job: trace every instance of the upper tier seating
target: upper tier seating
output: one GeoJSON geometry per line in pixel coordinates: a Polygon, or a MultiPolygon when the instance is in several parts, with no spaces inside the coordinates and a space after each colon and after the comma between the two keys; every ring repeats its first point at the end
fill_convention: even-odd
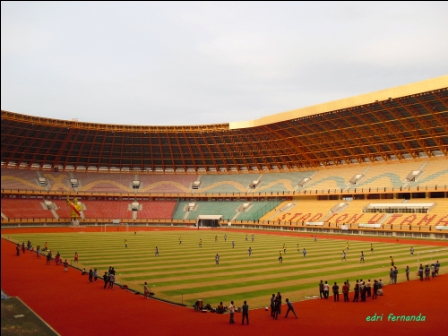
{"type": "Polygon", "coordinates": [[[291,192],[297,189],[303,189],[297,185],[304,178],[313,176],[317,172],[313,171],[309,171],[305,172],[285,173],[275,173],[263,174],[261,179],[261,183],[258,188],[253,191],[256,192],[268,192],[266,193],[275,192],[280,192],[287,191],[291,192]]]}
{"type": "Polygon", "coordinates": [[[195,192],[202,193],[244,193],[249,191],[249,186],[254,180],[258,180],[260,176],[259,174],[243,174],[239,175],[237,174],[215,175],[203,175],[199,177],[201,182],[199,189],[195,192]]]}
{"type": "Polygon", "coordinates": [[[40,172],[29,170],[5,169],[1,168],[1,189],[26,190],[45,190],[45,188],[39,184],[38,180],[40,172]]]}
{"type": "Polygon", "coordinates": [[[192,175],[184,174],[178,175],[171,174],[173,175],[157,175],[141,174],[135,176],[135,179],[140,181],[141,185],[140,186],[139,193],[187,193],[191,192],[191,183],[197,179],[197,175],[192,175]]]}
{"type": "Polygon", "coordinates": [[[332,167],[315,171],[292,172],[253,174],[208,174],[204,175],[188,174],[152,174],[76,172],[55,172],[9,169],[1,168],[2,189],[73,192],[70,182],[71,177],[78,179],[78,192],[102,193],[177,194],[193,193],[204,194],[240,193],[257,194],[271,193],[276,194],[309,191],[328,191],[332,190],[349,192],[354,190],[367,192],[387,188],[400,188],[426,186],[433,187],[437,185],[441,188],[448,186],[448,158],[442,158],[422,160],[392,161],[385,163],[332,167]],[[420,169],[423,173],[414,181],[410,182],[405,178],[412,172],[420,169]],[[310,181],[302,187],[297,184],[305,177],[311,177],[310,181]],[[353,185],[350,181],[353,177],[360,174],[365,175],[353,185]],[[140,187],[137,191],[131,184],[134,179],[140,181],[140,187]],[[38,178],[43,177],[48,181],[47,186],[40,186],[38,178]],[[193,181],[201,181],[199,189],[192,189],[193,181]],[[254,181],[260,181],[259,185],[254,189],[249,186],[254,181]]]}

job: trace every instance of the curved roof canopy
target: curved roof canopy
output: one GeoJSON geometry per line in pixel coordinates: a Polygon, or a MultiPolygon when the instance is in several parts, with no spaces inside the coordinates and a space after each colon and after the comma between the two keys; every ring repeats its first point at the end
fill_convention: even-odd
{"type": "Polygon", "coordinates": [[[2,167],[46,169],[104,171],[197,172],[243,172],[295,170],[339,165],[433,156],[448,156],[448,75],[436,79],[289,112],[282,113],[250,122],[191,126],[151,126],[99,124],[60,120],[29,116],[2,110],[1,161],[2,167]]]}

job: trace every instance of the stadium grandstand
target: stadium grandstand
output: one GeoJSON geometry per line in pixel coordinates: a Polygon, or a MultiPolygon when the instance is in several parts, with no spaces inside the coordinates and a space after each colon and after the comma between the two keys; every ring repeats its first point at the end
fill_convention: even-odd
{"type": "Polygon", "coordinates": [[[66,198],[80,200],[79,225],[117,224],[186,226],[207,225],[208,220],[200,221],[201,216],[219,216],[219,225],[259,229],[448,238],[448,144],[448,75],[434,79],[273,115],[250,121],[221,124],[186,126],[158,126],[102,124],[35,117],[2,110],[1,171],[2,227],[53,225],[73,225],[66,198]]]}

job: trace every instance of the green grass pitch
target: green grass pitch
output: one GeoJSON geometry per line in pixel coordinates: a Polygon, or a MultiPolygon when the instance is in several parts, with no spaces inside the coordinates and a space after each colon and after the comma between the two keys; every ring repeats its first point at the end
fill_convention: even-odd
{"type": "MultiPolygon", "coordinates": [[[[7,234],[11,240],[22,243],[31,240],[33,246],[48,244],[53,253],[60,251],[62,258],[72,262],[75,251],[79,253],[79,268],[97,268],[100,276],[111,266],[117,271],[116,281],[141,292],[145,281],[158,298],[191,306],[199,298],[215,307],[222,300],[226,305],[232,300],[239,304],[246,299],[252,308],[268,306],[271,295],[280,291],[283,297],[295,302],[318,295],[318,281],[323,280],[332,285],[335,281],[342,287],[344,280],[349,279],[353,287],[356,279],[381,279],[387,284],[389,280],[390,255],[399,269],[398,281],[405,281],[405,266],[411,266],[411,279],[416,277],[418,252],[436,250],[441,247],[416,245],[414,256],[409,256],[410,245],[390,243],[373,243],[374,253],[370,252],[370,242],[350,241],[346,262],[340,260],[347,241],[333,239],[329,236],[320,235],[316,243],[313,238],[275,235],[256,233],[252,243],[252,235],[240,232],[221,230],[162,231],[125,232],[30,234],[7,234]],[[365,263],[360,263],[361,250],[365,255],[365,263]],[[219,267],[215,262],[217,252],[220,257],[219,267]],[[154,256],[156,245],[161,255],[154,256]],[[248,256],[249,247],[253,249],[252,256],[248,256]],[[278,259],[281,251],[283,259],[281,264],[278,259]],[[306,258],[302,255],[303,247],[307,252],[306,258]],[[125,238],[129,246],[125,248],[125,238]],[[285,243],[286,253],[282,252],[285,243]],[[202,238],[202,247],[198,246],[202,238]]],[[[441,274],[448,261],[448,250],[434,254],[425,254],[419,262],[429,263],[438,259],[442,265],[441,274]]]]}

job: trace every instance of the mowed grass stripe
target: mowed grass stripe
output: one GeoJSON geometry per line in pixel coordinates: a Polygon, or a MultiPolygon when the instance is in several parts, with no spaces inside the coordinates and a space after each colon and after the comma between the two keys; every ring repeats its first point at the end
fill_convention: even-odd
{"type": "MultiPolygon", "coordinates": [[[[119,275],[117,280],[139,291],[144,281],[156,286],[156,296],[170,300],[181,301],[183,295],[175,291],[191,290],[191,294],[185,294],[185,299],[190,300],[189,296],[207,298],[220,297],[219,301],[224,300],[223,295],[233,295],[233,299],[245,298],[248,291],[252,293],[278,291],[278,286],[296,288],[292,293],[298,298],[303,297],[309,289],[302,283],[313,282],[316,278],[331,277],[345,278],[345,274],[351,276],[368,273],[377,274],[388,279],[389,255],[393,256],[400,270],[400,275],[404,276],[404,265],[408,263],[413,267],[418,257],[409,257],[409,245],[401,245],[390,243],[373,243],[375,252],[370,254],[370,243],[349,241],[348,263],[340,261],[342,251],[347,246],[345,241],[319,238],[317,242],[310,238],[257,234],[254,242],[245,240],[245,233],[227,233],[228,239],[225,243],[223,239],[224,232],[198,231],[185,232],[138,232],[138,234],[112,232],[102,233],[38,234],[8,235],[20,242],[30,240],[36,245],[43,247],[46,240],[53,252],[60,251],[62,258],[72,259],[76,250],[80,256],[79,267],[98,268],[100,274],[110,266],[114,266],[119,275]],[[278,264],[277,257],[285,243],[287,250],[283,264],[278,264]],[[366,258],[366,265],[358,264],[360,251],[364,251],[366,258]],[[217,252],[221,255],[221,266],[215,266],[214,257],[217,252]],[[159,247],[161,257],[154,257],[155,246],[159,247]],[[247,251],[250,245],[254,254],[249,259],[247,251]],[[301,253],[304,246],[308,250],[307,259],[301,253]],[[128,239],[128,249],[124,248],[124,239],[128,239]],[[199,248],[198,244],[201,237],[203,242],[203,247],[199,248]],[[236,245],[233,250],[230,243],[235,240],[236,245]],[[217,233],[219,242],[213,241],[217,233]],[[182,244],[177,243],[181,234],[182,244]]],[[[436,246],[415,246],[417,256],[418,251],[439,249],[436,246]]],[[[267,298],[251,296],[252,306],[256,302],[263,305],[267,298]]],[[[448,259],[443,259],[443,265],[448,259]]]]}
{"type": "MultiPolygon", "coordinates": [[[[204,272],[198,276],[198,274],[168,277],[164,277],[162,281],[160,277],[150,275],[135,277],[121,277],[126,281],[149,281],[158,286],[163,286],[164,290],[178,287],[183,289],[194,288],[204,290],[203,283],[207,283],[208,287],[213,287],[226,284],[234,285],[241,284],[240,280],[236,280],[240,276],[244,276],[245,280],[257,281],[261,279],[267,282],[271,279],[296,279],[298,280],[307,278],[316,274],[316,270],[301,269],[286,267],[275,267],[261,271],[257,269],[252,272],[243,271],[239,272],[226,272],[214,273],[212,280],[203,276],[211,272],[204,272]],[[288,276],[282,276],[277,273],[280,271],[288,276]]],[[[318,273],[322,276],[332,275],[340,273],[356,275],[356,272],[375,269],[384,276],[388,276],[389,272],[389,267],[385,268],[382,262],[363,264],[363,268],[355,264],[345,264],[343,268],[337,266],[329,267],[333,264],[320,265],[320,269],[326,269],[318,273]]],[[[399,269],[400,273],[404,274],[404,268],[402,265],[399,269]]],[[[448,260],[448,258],[439,260],[443,263],[448,260]]],[[[411,269],[413,271],[417,269],[413,265],[411,269]]],[[[164,292],[169,295],[176,293],[164,292]]]]}
{"type": "MultiPolygon", "coordinates": [[[[150,270],[150,276],[145,275],[129,276],[130,275],[136,275],[142,273],[148,273],[146,269],[142,269],[126,271],[120,273],[127,276],[122,278],[129,281],[149,279],[150,280],[158,279],[163,275],[164,280],[169,280],[181,278],[187,280],[200,279],[212,271],[214,279],[224,279],[227,277],[235,275],[244,275],[245,277],[266,275],[272,272],[277,272],[279,268],[278,262],[272,263],[265,263],[262,271],[258,265],[250,264],[251,265],[244,264],[240,267],[230,267],[222,266],[222,263],[218,268],[214,265],[207,264],[207,267],[202,267],[200,271],[191,272],[190,267],[188,272],[181,272],[177,269],[170,272],[165,272],[161,274],[156,273],[154,268],[150,270]]],[[[316,260],[312,259],[300,264],[282,263],[282,271],[292,273],[308,273],[309,266],[314,265],[316,260]]],[[[353,268],[359,268],[358,262],[342,262],[338,259],[319,263],[319,268],[322,269],[335,267],[343,271],[349,270],[349,267],[353,265],[353,268]]],[[[387,266],[389,261],[381,257],[370,259],[366,265],[370,267],[377,266],[387,266]]],[[[396,262],[396,266],[415,261],[410,258],[400,259],[400,263],[396,262]]],[[[177,282],[181,283],[181,280],[171,281],[171,285],[177,282]]],[[[209,281],[207,278],[203,281],[209,281]]],[[[315,272],[314,268],[311,272],[315,272]]]]}
{"type": "MultiPolygon", "coordinates": [[[[264,276],[254,277],[244,277],[244,281],[230,275],[227,280],[216,281],[215,278],[207,282],[207,286],[200,286],[200,282],[194,281],[179,282],[173,290],[173,286],[169,286],[165,283],[152,283],[158,285],[167,296],[176,295],[181,293],[186,294],[192,294],[200,292],[205,292],[214,291],[219,286],[220,290],[230,289],[236,286],[241,289],[258,286],[262,284],[270,287],[271,284],[281,285],[282,282],[289,281],[296,281],[299,283],[303,280],[312,279],[317,280],[323,277],[327,279],[333,277],[337,276],[343,273],[348,277],[360,277],[375,271],[377,277],[389,278],[389,268],[382,268],[382,266],[366,265],[363,267],[356,267],[346,268],[342,270],[336,267],[320,273],[316,279],[316,272],[312,271],[305,272],[289,273],[284,272],[280,274],[272,273],[268,273],[264,276]]],[[[401,269],[401,273],[404,274],[404,269],[401,269]]]]}
{"type": "MultiPolygon", "coordinates": [[[[127,250],[123,252],[116,250],[113,254],[109,253],[92,257],[84,257],[85,262],[92,262],[100,260],[107,261],[113,261],[118,264],[121,261],[127,265],[138,264],[141,262],[148,262],[152,266],[160,264],[167,268],[172,264],[177,264],[180,260],[187,260],[195,264],[199,262],[210,263],[214,263],[215,254],[211,253],[205,256],[203,252],[200,256],[192,254],[193,258],[187,258],[190,256],[185,254],[181,256],[177,255],[171,256],[161,255],[157,257],[139,253],[138,255],[127,250]],[[132,261],[128,260],[132,256],[132,261]]],[[[256,254],[249,258],[247,253],[242,254],[238,251],[228,254],[221,254],[221,264],[224,262],[236,262],[244,260],[251,260],[260,263],[270,260],[277,260],[278,254],[272,255],[272,253],[256,254]]],[[[283,254],[284,259],[304,260],[305,261],[311,258],[314,260],[327,260],[330,258],[337,260],[341,258],[341,253],[336,253],[328,255],[324,250],[317,253],[309,252],[306,259],[300,254],[283,254]]],[[[376,256],[381,256],[393,254],[394,259],[408,255],[408,251],[398,248],[381,253],[365,254],[366,259],[376,258],[376,256]]],[[[360,252],[352,251],[347,253],[347,259],[360,258],[360,252]]],[[[430,250],[432,249],[429,247],[419,251],[430,250]]]]}

